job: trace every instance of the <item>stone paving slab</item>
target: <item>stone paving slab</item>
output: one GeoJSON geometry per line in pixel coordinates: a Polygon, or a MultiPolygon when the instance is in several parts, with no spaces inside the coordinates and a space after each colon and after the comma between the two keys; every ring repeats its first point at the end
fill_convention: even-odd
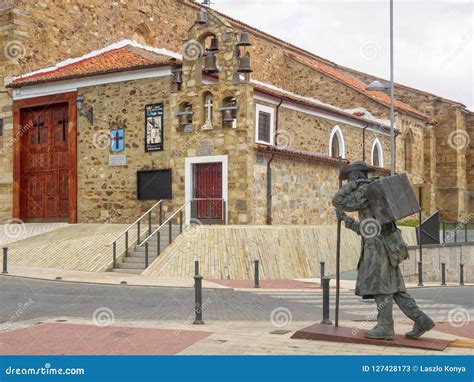
{"type": "Polygon", "coordinates": [[[19,220],[13,219],[12,223],[0,225],[0,246],[4,246],[13,243],[30,238],[65,227],[69,224],[65,223],[23,223],[19,220]]]}
{"type": "Polygon", "coordinates": [[[7,355],[114,355],[166,355],[177,354],[193,344],[209,336],[212,332],[189,330],[178,332],[176,330],[112,326],[101,327],[94,325],[59,323],[46,323],[12,331],[0,333],[0,354],[7,355]]]}
{"type": "MultiPolygon", "coordinates": [[[[298,289],[311,290],[320,289],[320,285],[316,283],[310,282],[304,282],[288,279],[290,280],[260,280],[259,284],[261,289],[278,289],[285,290],[298,289]]],[[[217,284],[236,289],[253,289],[255,284],[254,280],[216,280],[212,279],[208,280],[216,284],[217,284]]]]}

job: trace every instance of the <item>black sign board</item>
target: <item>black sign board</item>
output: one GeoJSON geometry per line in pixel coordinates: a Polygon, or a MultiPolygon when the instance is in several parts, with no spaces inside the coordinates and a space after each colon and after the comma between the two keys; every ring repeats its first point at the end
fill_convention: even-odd
{"type": "Polygon", "coordinates": [[[164,118],[163,120],[164,108],[163,103],[156,103],[158,104],[145,105],[145,152],[158,151],[163,151],[163,126],[164,118]]]}
{"type": "Polygon", "coordinates": [[[166,169],[164,170],[137,171],[137,200],[149,200],[172,199],[172,169],[166,169]]]}
{"type": "MultiPolygon", "coordinates": [[[[421,224],[421,240],[423,245],[430,244],[440,244],[440,215],[439,211],[437,211],[434,213],[421,224]]],[[[417,226],[416,229],[417,239],[417,243],[420,244],[420,226],[417,226]]]]}

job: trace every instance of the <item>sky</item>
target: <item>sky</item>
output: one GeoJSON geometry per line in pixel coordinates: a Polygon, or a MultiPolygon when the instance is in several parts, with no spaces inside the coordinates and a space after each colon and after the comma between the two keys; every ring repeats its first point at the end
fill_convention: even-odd
{"type": "MultiPolygon", "coordinates": [[[[390,73],[389,0],[213,0],[212,8],[338,64],[388,79],[390,73]]],[[[474,112],[474,0],[394,0],[394,72],[395,82],[423,90],[462,103],[474,112]]]]}

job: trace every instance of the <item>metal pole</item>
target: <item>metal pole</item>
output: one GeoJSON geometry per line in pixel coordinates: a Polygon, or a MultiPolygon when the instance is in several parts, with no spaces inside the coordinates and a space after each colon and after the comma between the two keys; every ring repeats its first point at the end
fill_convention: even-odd
{"type": "Polygon", "coordinates": [[[423,286],[423,274],[422,263],[420,260],[418,263],[418,286],[423,286]]]}
{"type": "Polygon", "coordinates": [[[157,235],[157,256],[159,256],[161,251],[161,242],[160,233],[158,230],[157,235]]]}
{"type": "Polygon", "coordinates": [[[160,227],[162,223],[162,216],[163,208],[162,204],[160,204],[159,209],[159,223],[160,227]]]}
{"type": "MultiPolygon", "coordinates": [[[[337,220],[337,230],[336,253],[336,292],[335,315],[335,326],[338,327],[339,321],[339,313],[340,291],[340,255],[341,235],[341,231],[342,221],[339,217],[337,220]]],[[[341,169],[343,164],[341,156],[339,157],[339,163],[341,169]]],[[[342,180],[339,180],[339,190],[342,186],[342,180]]]]}
{"type": "Polygon", "coordinates": [[[464,270],[464,264],[461,263],[460,266],[460,284],[458,285],[464,285],[464,273],[463,268],[464,270]]]}
{"type": "Polygon", "coordinates": [[[128,256],[128,241],[129,237],[128,234],[128,230],[125,234],[125,256],[128,256]]]}
{"type": "Polygon", "coordinates": [[[137,245],[141,244],[140,243],[140,233],[141,235],[140,228],[140,220],[137,224],[137,245]]]}
{"type": "Polygon", "coordinates": [[[148,215],[148,235],[150,235],[152,231],[152,217],[151,210],[148,215]]]}
{"type": "Polygon", "coordinates": [[[390,159],[391,157],[390,168],[392,177],[395,173],[395,142],[394,119],[394,47],[393,24],[393,0],[390,0],[390,159]]]}
{"type": "Polygon", "coordinates": [[[442,286],[446,286],[446,265],[445,263],[441,263],[441,284],[442,286]]]}
{"type": "Polygon", "coordinates": [[[8,249],[9,248],[5,247],[3,249],[3,274],[8,274],[8,249]]]}
{"type": "Polygon", "coordinates": [[[181,209],[180,214],[180,233],[182,233],[183,229],[183,212],[181,209]]]}
{"type": "Polygon", "coordinates": [[[330,278],[328,277],[324,277],[321,279],[321,283],[323,290],[323,319],[320,324],[326,324],[331,325],[332,323],[330,319],[330,311],[329,300],[330,294],[329,296],[330,284],[330,278]]]}
{"type": "Polygon", "coordinates": [[[195,263],[195,275],[199,275],[199,261],[196,260],[195,263]]]}
{"type": "Polygon", "coordinates": [[[194,324],[204,324],[202,317],[202,281],[203,277],[198,274],[194,276],[195,284],[195,319],[193,323],[194,324]]]}
{"type": "Polygon", "coordinates": [[[254,265],[255,273],[254,275],[255,279],[255,283],[254,288],[260,288],[259,281],[259,260],[255,260],[254,265]]]}
{"type": "Polygon", "coordinates": [[[116,242],[114,242],[113,245],[113,268],[116,268],[116,242]]]}
{"type": "Polygon", "coordinates": [[[169,244],[171,244],[172,240],[172,222],[170,219],[169,224],[169,244]]]}
{"type": "Polygon", "coordinates": [[[326,262],[322,261],[320,263],[320,276],[321,284],[321,288],[323,288],[322,283],[322,279],[324,278],[325,274],[325,263],[326,262]]]}
{"type": "Polygon", "coordinates": [[[145,269],[149,268],[148,267],[149,257],[148,259],[149,251],[149,247],[148,240],[145,244],[145,269]]]}

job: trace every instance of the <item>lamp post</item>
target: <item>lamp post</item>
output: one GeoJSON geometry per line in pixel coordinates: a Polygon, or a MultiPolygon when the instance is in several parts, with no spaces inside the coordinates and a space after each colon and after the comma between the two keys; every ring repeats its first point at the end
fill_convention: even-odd
{"type": "Polygon", "coordinates": [[[395,151],[394,110],[394,59],[393,26],[393,0],[390,0],[390,82],[386,83],[382,83],[379,81],[373,81],[369,86],[368,84],[367,90],[372,91],[381,91],[390,89],[390,159],[390,170],[392,177],[395,172],[395,151]]]}

